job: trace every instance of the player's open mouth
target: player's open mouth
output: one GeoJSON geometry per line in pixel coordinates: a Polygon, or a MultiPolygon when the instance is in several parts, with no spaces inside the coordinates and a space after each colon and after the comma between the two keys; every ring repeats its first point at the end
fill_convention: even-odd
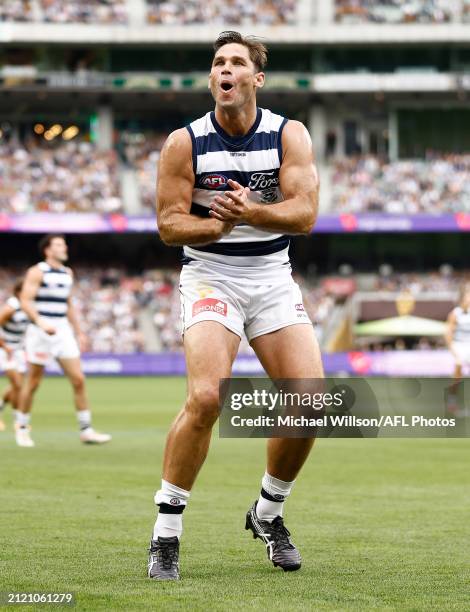
{"type": "Polygon", "coordinates": [[[228,92],[232,90],[233,88],[233,84],[229,82],[226,81],[221,83],[221,88],[224,92],[228,92]]]}

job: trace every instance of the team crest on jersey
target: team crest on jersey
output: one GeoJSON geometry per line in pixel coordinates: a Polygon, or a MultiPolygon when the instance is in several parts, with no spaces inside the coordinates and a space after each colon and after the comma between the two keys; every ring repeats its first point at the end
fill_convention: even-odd
{"type": "Polygon", "coordinates": [[[200,178],[200,184],[205,187],[216,190],[226,186],[228,180],[226,176],[222,174],[207,174],[200,178]]]}
{"type": "Polygon", "coordinates": [[[227,303],[217,299],[213,298],[204,298],[206,299],[199,300],[193,303],[192,310],[192,316],[194,317],[203,312],[212,312],[226,316],[227,314],[227,303]]]}

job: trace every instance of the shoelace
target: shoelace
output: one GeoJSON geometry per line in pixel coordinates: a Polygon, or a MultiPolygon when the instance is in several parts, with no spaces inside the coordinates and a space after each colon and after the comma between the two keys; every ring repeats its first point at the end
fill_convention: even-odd
{"type": "Polygon", "coordinates": [[[173,563],[177,558],[177,553],[176,548],[173,544],[169,543],[159,543],[158,551],[161,555],[161,561],[163,568],[167,570],[171,569],[173,563]]]}
{"type": "Polygon", "coordinates": [[[270,528],[271,532],[275,535],[277,539],[277,543],[279,543],[287,547],[291,548],[293,547],[289,540],[290,532],[285,526],[281,517],[276,517],[270,524],[270,528]]]}

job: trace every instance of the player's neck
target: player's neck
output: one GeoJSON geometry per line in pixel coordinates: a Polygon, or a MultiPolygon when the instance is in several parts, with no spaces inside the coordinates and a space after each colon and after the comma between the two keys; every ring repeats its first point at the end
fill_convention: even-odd
{"type": "Polygon", "coordinates": [[[255,102],[242,109],[233,109],[233,111],[226,109],[222,109],[216,106],[215,111],[215,117],[217,122],[226,133],[233,137],[242,136],[248,133],[250,129],[256,121],[257,113],[257,107],[255,102]]]}
{"type": "Polygon", "coordinates": [[[45,261],[47,264],[53,268],[61,268],[65,265],[62,262],[53,258],[46,258],[45,261]]]}

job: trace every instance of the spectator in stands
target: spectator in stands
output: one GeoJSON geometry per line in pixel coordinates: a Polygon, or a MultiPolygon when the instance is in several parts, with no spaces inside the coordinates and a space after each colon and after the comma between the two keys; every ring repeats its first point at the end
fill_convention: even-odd
{"type": "Polygon", "coordinates": [[[459,17],[460,5],[453,0],[421,0],[417,2],[411,2],[407,0],[336,0],[335,7],[335,18],[337,22],[352,23],[362,22],[389,23],[444,23],[459,17]]]}
{"type": "Polygon", "coordinates": [[[148,0],[148,9],[147,18],[149,22],[154,24],[181,25],[204,23],[216,23],[226,25],[248,25],[252,24],[267,25],[284,25],[294,23],[297,0],[228,0],[221,2],[214,0],[148,0]]]}
{"type": "Polygon", "coordinates": [[[41,6],[43,13],[43,17],[45,21],[57,23],[66,23],[73,22],[78,23],[111,24],[127,24],[128,18],[126,0],[41,0],[41,6]]]}
{"type": "Polygon", "coordinates": [[[93,144],[82,142],[70,142],[53,149],[49,149],[29,144],[24,147],[0,143],[0,212],[11,213],[22,213],[36,211],[58,212],[95,212],[108,213],[122,211],[122,204],[119,194],[119,186],[117,157],[113,151],[101,152],[93,144]]]}
{"type": "Polygon", "coordinates": [[[470,154],[430,154],[427,159],[390,162],[370,155],[356,156],[335,162],[333,179],[333,211],[338,212],[356,213],[361,212],[381,212],[401,214],[470,212],[470,154]]]}

